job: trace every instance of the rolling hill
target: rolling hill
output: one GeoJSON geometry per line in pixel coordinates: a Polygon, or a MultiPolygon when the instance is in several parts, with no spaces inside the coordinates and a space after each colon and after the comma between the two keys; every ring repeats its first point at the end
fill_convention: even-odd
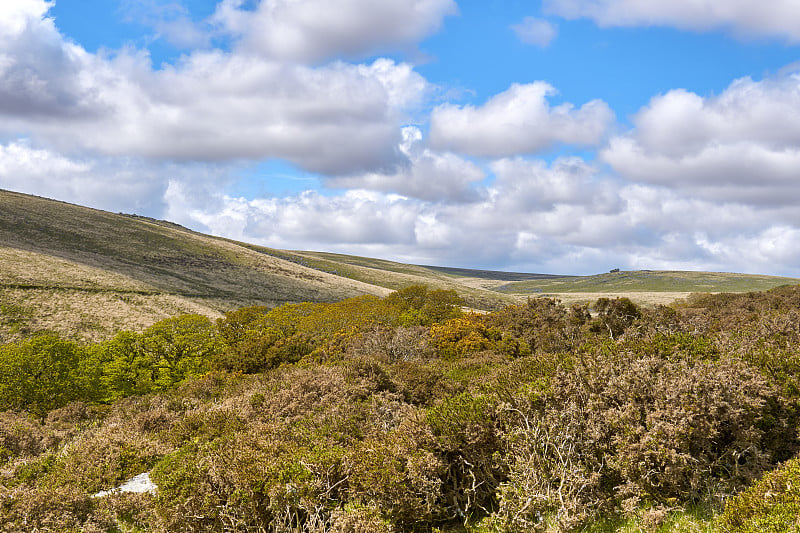
{"type": "Polygon", "coordinates": [[[706,292],[762,290],[785,284],[800,283],[799,279],[698,272],[623,272],[589,276],[563,276],[412,265],[384,260],[320,252],[278,250],[201,234],[172,223],[134,215],[116,214],[19,193],[0,191],[0,341],[32,331],[48,329],[73,337],[97,340],[121,329],[141,330],[157,320],[182,313],[199,313],[214,317],[228,310],[247,305],[275,306],[289,302],[330,302],[364,294],[383,295],[414,283],[458,291],[471,308],[489,310],[540,295],[557,296],[566,302],[589,301],[603,295],[627,294],[642,303],[665,303],[693,292],[706,292]]]}

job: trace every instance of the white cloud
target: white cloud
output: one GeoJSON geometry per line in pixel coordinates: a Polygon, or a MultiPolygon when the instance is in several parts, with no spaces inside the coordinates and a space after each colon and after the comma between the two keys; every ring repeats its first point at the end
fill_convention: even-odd
{"type": "Polygon", "coordinates": [[[626,136],[613,138],[600,156],[623,176],[632,181],[656,184],[693,193],[705,198],[749,204],[780,205],[800,200],[798,181],[800,174],[800,75],[788,74],[758,82],[746,78],[734,81],[720,96],[704,98],[684,90],[675,90],[654,98],[633,119],[635,128],[626,136]]]}
{"type": "Polygon", "coordinates": [[[547,20],[534,17],[525,17],[522,22],[511,26],[512,29],[520,40],[524,43],[542,47],[547,47],[557,35],[558,31],[557,26],[547,20]]]}
{"type": "Polygon", "coordinates": [[[395,146],[401,141],[400,127],[409,114],[416,111],[428,90],[428,83],[408,65],[381,58],[365,66],[336,62],[316,67],[283,63],[250,55],[213,50],[193,52],[177,64],[154,70],[146,53],[122,50],[112,57],[94,55],[61,37],[51,19],[43,17],[49,4],[28,0],[4,19],[10,33],[0,43],[0,133],[23,133],[38,143],[63,151],[190,161],[223,161],[236,159],[283,158],[311,171],[338,174],[389,168],[403,161],[395,146]]]}
{"type": "Polygon", "coordinates": [[[469,202],[477,200],[480,194],[472,186],[486,177],[485,172],[475,164],[452,153],[440,153],[425,147],[420,130],[415,127],[405,127],[403,131],[404,139],[398,149],[408,158],[408,164],[399,167],[393,172],[373,172],[328,180],[328,185],[338,188],[356,188],[395,193],[429,201],[469,202]]]}
{"type": "Polygon", "coordinates": [[[438,30],[444,17],[458,12],[454,0],[342,0],[335,2],[327,0],[261,0],[253,11],[244,8],[245,0],[223,0],[218,7],[214,19],[228,32],[239,37],[242,50],[278,59],[305,62],[316,62],[338,57],[362,58],[386,51],[413,47],[417,42],[438,30]]]}
{"type": "Polygon", "coordinates": [[[593,100],[576,109],[572,104],[564,103],[551,108],[547,99],[556,94],[556,90],[546,82],[538,81],[530,84],[513,84],[508,90],[494,96],[480,107],[444,104],[434,109],[431,115],[430,138],[433,147],[476,156],[500,157],[541,152],[557,143],[592,145],[600,142],[614,119],[614,114],[605,102],[593,100]]]}
{"type": "MultiPolygon", "coordinates": [[[[39,0],[16,0],[12,2],[4,2],[0,3],[0,32],[4,35],[18,35],[25,31],[32,21],[43,19],[46,14],[53,5],[53,1],[39,0]]],[[[52,21],[47,21],[45,24],[52,26],[52,21]]]]}
{"type": "MultiPolygon", "coordinates": [[[[163,197],[170,179],[195,180],[199,186],[204,180],[201,169],[167,164],[156,165],[130,158],[99,159],[71,158],[46,150],[32,147],[28,142],[19,141],[0,146],[0,188],[28,193],[112,211],[129,212],[159,217],[167,205],[163,197]]],[[[219,183],[225,174],[222,170],[213,173],[213,178],[207,178],[219,183]]],[[[211,169],[204,169],[207,175],[212,173],[211,169]]]]}
{"type": "Polygon", "coordinates": [[[34,116],[66,118],[87,116],[95,112],[97,101],[90,87],[82,77],[82,64],[86,56],[81,48],[62,39],[51,18],[47,18],[46,14],[52,4],[39,0],[25,0],[18,2],[3,2],[0,8],[0,87],[0,114],[15,116],[34,116]]]}
{"type": "Polygon", "coordinates": [[[213,33],[208,22],[204,21],[195,22],[191,17],[188,9],[180,3],[173,0],[122,0],[119,11],[123,13],[126,19],[153,28],[156,33],[147,39],[157,39],[162,38],[174,46],[180,49],[206,48],[210,46],[213,33]]]}
{"type": "Polygon", "coordinates": [[[570,19],[584,17],[592,19],[601,26],[666,26],[694,30],[729,29],[738,35],[746,37],[766,36],[779,38],[792,43],[800,42],[800,11],[795,0],[772,0],[768,2],[757,2],[750,0],[605,0],[544,0],[543,8],[546,13],[557,15],[570,19]]]}
{"type": "Polygon", "coordinates": [[[308,192],[294,196],[251,200],[224,197],[210,203],[205,199],[190,199],[188,191],[178,194],[182,187],[171,187],[171,218],[189,226],[203,225],[213,232],[241,240],[279,247],[326,250],[383,257],[424,264],[476,265],[524,265],[531,269],[574,272],[577,264],[569,262],[605,247],[631,246],[633,229],[624,225],[620,212],[625,208],[614,196],[613,183],[596,175],[596,170],[578,159],[557,160],[551,167],[535,161],[509,160],[492,165],[497,179],[481,196],[466,204],[438,199],[425,200],[391,193],[355,189],[331,195],[308,192]]]}

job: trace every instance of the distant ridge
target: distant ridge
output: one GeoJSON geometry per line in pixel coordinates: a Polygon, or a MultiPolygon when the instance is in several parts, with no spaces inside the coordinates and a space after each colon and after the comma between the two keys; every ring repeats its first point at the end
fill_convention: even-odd
{"type": "Polygon", "coordinates": [[[577,276],[546,274],[528,273],[470,269],[462,268],[431,266],[429,265],[419,265],[426,268],[455,276],[469,277],[505,281],[524,281],[554,279],[573,278],[577,276]]]}

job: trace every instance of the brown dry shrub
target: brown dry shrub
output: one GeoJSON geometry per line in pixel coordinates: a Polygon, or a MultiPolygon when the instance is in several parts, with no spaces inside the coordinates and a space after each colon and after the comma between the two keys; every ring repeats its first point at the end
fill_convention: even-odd
{"type": "Polygon", "coordinates": [[[0,412],[0,465],[12,458],[23,456],[35,456],[43,453],[48,446],[48,434],[44,426],[26,413],[11,411],[0,412]]]}
{"type": "Polygon", "coordinates": [[[557,299],[546,298],[529,299],[525,305],[509,306],[499,311],[486,316],[484,320],[488,326],[498,328],[525,342],[531,351],[550,352],[550,353],[567,351],[579,345],[584,336],[583,329],[589,318],[588,310],[583,306],[573,306],[567,310],[557,299]]]}
{"type": "Polygon", "coordinates": [[[102,420],[104,409],[100,407],[87,405],[81,402],[73,402],[64,407],[51,411],[44,421],[33,419],[29,413],[10,411],[0,412],[0,463],[16,457],[35,457],[49,450],[54,450],[62,443],[70,440],[87,428],[97,424],[102,420]]]}
{"type": "Polygon", "coordinates": [[[434,354],[429,343],[428,328],[423,326],[406,326],[390,327],[383,325],[375,325],[352,339],[346,351],[349,355],[357,357],[369,357],[392,362],[399,361],[416,361],[430,359],[434,354]]]}
{"type": "Polygon", "coordinates": [[[129,427],[105,425],[99,428],[86,431],[66,444],[52,468],[38,480],[38,484],[53,484],[76,487],[90,494],[94,493],[102,489],[110,489],[138,474],[148,471],[158,458],[171,450],[171,448],[148,436],[131,431],[129,427]]]}
{"type": "Polygon", "coordinates": [[[445,366],[437,361],[428,362],[398,362],[391,366],[390,371],[393,379],[396,383],[406,402],[420,406],[428,406],[439,400],[463,391],[465,386],[445,375],[445,366]]]}
{"type": "Polygon", "coordinates": [[[94,510],[94,501],[89,495],[73,486],[53,484],[38,486],[23,484],[10,489],[0,486],[0,531],[4,533],[14,533],[38,531],[47,532],[81,531],[84,524],[88,521],[94,510]]]}
{"type": "Polygon", "coordinates": [[[81,533],[137,532],[150,531],[158,531],[157,521],[154,511],[154,498],[151,494],[125,493],[114,493],[107,496],[93,500],[95,507],[93,511],[81,528],[81,533]]]}
{"type": "Polygon", "coordinates": [[[156,505],[158,516],[166,531],[272,531],[276,532],[317,531],[326,523],[332,510],[337,507],[346,486],[342,463],[346,449],[336,441],[338,436],[349,433],[351,428],[338,428],[327,425],[294,427],[283,423],[255,424],[246,430],[208,442],[189,443],[163,459],[153,470],[152,477],[159,487],[156,505]]]}
{"type": "Polygon", "coordinates": [[[342,508],[335,509],[331,514],[330,527],[326,533],[395,533],[396,530],[390,522],[382,517],[380,509],[373,503],[369,505],[358,505],[350,504],[346,505],[342,508]]]}
{"type": "Polygon", "coordinates": [[[430,346],[428,338],[428,329],[421,326],[411,326],[409,327],[399,327],[394,329],[393,334],[387,344],[387,353],[391,361],[407,361],[424,360],[433,357],[433,352],[430,346]]]}
{"type": "Polygon", "coordinates": [[[173,446],[179,446],[186,442],[201,442],[211,441],[243,430],[245,426],[244,422],[237,413],[223,409],[197,409],[187,413],[159,437],[173,446]]]}
{"type": "Polygon", "coordinates": [[[435,444],[435,437],[428,426],[418,417],[408,417],[394,430],[372,436],[359,443],[346,454],[345,460],[349,500],[376,506],[404,530],[410,530],[415,523],[430,523],[447,515],[440,497],[446,465],[432,450],[435,444]]]}
{"type": "Polygon", "coordinates": [[[363,439],[379,442],[388,434],[400,432],[401,423],[414,414],[414,407],[404,402],[402,395],[392,391],[393,381],[380,363],[366,359],[349,359],[332,366],[288,367],[242,380],[233,396],[216,405],[200,405],[186,413],[171,429],[172,442],[182,447],[159,462],[152,475],[159,487],[157,499],[158,516],[167,531],[218,531],[226,528],[232,531],[323,531],[330,525],[331,515],[346,499],[348,480],[345,457],[363,439]]]}
{"type": "Polygon", "coordinates": [[[637,498],[644,501],[684,504],[714,495],[723,495],[749,483],[766,469],[775,458],[769,434],[782,428],[773,408],[777,399],[776,390],[751,366],[728,358],[715,362],[695,362],[629,354],[611,355],[585,355],[573,369],[563,369],[543,387],[526,388],[503,406],[510,420],[504,436],[508,447],[509,479],[500,488],[500,508],[494,519],[510,530],[543,530],[549,527],[568,529],[582,525],[601,513],[615,509],[623,499],[637,498]]]}

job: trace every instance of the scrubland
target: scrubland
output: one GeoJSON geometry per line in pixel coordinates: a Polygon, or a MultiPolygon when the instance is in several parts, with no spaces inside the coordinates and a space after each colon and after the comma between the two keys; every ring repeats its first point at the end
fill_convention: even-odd
{"type": "Polygon", "coordinates": [[[780,532],[800,530],[800,469],[797,428],[800,381],[800,286],[787,286],[760,293],[696,295],[670,306],[641,307],[626,298],[602,298],[589,305],[567,305],[541,297],[485,314],[466,313],[456,292],[413,285],[385,297],[362,296],[337,302],[245,307],[214,318],[192,313],[164,319],[140,331],[123,331],[101,342],[78,341],[54,333],[29,333],[0,348],[0,531],[179,532],[464,532],[629,531],[780,532]],[[147,471],[158,487],[157,493],[92,496],[147,471]]]}

